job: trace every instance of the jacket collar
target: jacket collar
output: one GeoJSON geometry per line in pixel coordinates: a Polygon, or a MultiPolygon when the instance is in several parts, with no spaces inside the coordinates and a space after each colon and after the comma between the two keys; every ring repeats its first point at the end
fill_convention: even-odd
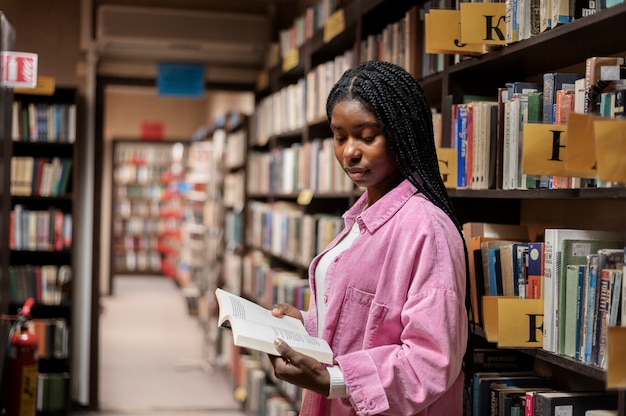
{"type": "Polygon", "coordinates": [[[369,232],[374,232],[395,214],[417,191],[414,185],[407,179],[405,179],[372,205],[363,211],[367,203],[367,191],[363,193],[353,206],[344,213],[343,217],[347,229],[350,229],[360,215],[363,224],[369,232]]]}

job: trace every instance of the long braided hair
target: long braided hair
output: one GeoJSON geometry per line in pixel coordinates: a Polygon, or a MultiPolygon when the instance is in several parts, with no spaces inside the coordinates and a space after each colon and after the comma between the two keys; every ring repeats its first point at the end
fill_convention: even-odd
{"type": "MultiPolygon", "coordinates": [[[[330,91],[326,106],[327,118],[331,121],[331,113],[338,102],[345,100],[357,100],[374,114],[381,128],[389,150],[402,174],[422,193],[433,203],[445,212],[452,221],[463,239],[462,227],[456,216],[440,173],[433,132],[432,114],[427,97],[418,82],[404,69],[394,64],[383,61],[368,61],[346,71],[330,91]]],[[[471,335],[468,334],[468,342],[464,359],[466,385],[468,389],[473,371],[473,361],[471,343],[471,335]]],[[[466,291],[465,304],[469,318],[471,308],[469,290],[469,271],[467,247],[464,245],[466,272],[466,291]]]]}

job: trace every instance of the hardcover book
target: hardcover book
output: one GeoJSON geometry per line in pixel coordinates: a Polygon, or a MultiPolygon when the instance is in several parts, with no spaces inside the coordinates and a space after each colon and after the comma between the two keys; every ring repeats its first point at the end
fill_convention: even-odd
{"type": "Polygon", "coordinates": [[[288,316],[274,317],[269,310],[258,305],[253,302],[219,288],[215,291],[219,307],[218,326],[232,329],[234,345],[257,350],[274,355],[278,355],[274,343],[275,338],[282,338],[292,348],[301,353],[312,357],[323,363],[333,364],[333,354],[331,348],[325,340],[310,336],[306,331],[302,322],[297,319],[288,316]]]}

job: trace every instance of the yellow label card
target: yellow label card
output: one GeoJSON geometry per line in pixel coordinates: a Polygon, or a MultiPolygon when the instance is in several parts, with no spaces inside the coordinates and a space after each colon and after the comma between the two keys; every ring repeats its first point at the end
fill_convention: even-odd
{"type": "Polygon", "coordinates": [[[566,136],[566,130],[567,126],[561,125],[530,123],[525,123],[524,128],[522,169],[522,173],[527,174],[566,176],[565,156],[566,136]]]}
{"type": "Polygon", "coordinates": [[[543,343],[543,325],[544,303],[542,299],[522,299],[500,298],[498,301],[498,347],[533,348],[542,347],[543,343]]]}
{"type": "Polygon", "coordinates": [[[329,17],[324,27],[323,39],[326,44],[328,42],[341,33],[345,30],[345,14],[343,9],[339,9],[329,17]]]}
{"type": "Polygon", "coordinates": [[[567,147],[566,170],[575,176],[594,178],[597,173],[595,168],[596,162],[596,158],[594,134],[594,122],[605,119],[599,116],[572,112],[568,115],[567,126],[567,147]]]}
{"type": "Polygon", "coordinates": [[[607,388],[626,388],[626,360],[623,359],[626,357],[626,327],[610,327],[608,328],[607,349],[608,358],[607,363],[607,388]]]}
{"type": "Polygon", "coordinates": [[[498,3],[460,3],[460,14],[461,42],[465,44],[478,44],[501,45],[505,45],[506,21],[505,17],[506,11],[506,6],[504,2],[498,3]]]}
{"type": "Polygon", "coordinates": [[[451,54],[464,53],[468,54],[475,53],[482,53],[483,49],[483,44],[463,44],[460,39],[461,33],[460,12],[457,10],[431,10],[425,17],[425,49],[426,53],[446,53],[451,54]]]}
{"type": "Polygon", "coordinates": [[[283,57],[282,68],[283,72],[287,72],[294,68],[298,65],[299,61],[299,51],[297,48],[293,48],[283,57]]]}
{"type": "Polygon", "coordinates": [[[483,318],[483,326],[487,341],[492,342],[499,342],[499,327],[498,320],[499,316],[498,311],[500,299],[519,299],[518,297],[500,296],[482,296],[483,318]]]}
{"type": "Polygon", "coordinates": [[[443,180],[444,184],[448,189],[452,189],[456,188],[457,170],[457,150],[453,148],[437,148],[436,150],[439,164],[440,174],[443,180]]]}
{"type": "Polygon", "coordinates": [[[605,119],[604,121],[594,121],[595,143],[595,148],[597,163],[598,180],[602,181],[613,181],[626,182],[626,120],[620,119],[605,119]]]}

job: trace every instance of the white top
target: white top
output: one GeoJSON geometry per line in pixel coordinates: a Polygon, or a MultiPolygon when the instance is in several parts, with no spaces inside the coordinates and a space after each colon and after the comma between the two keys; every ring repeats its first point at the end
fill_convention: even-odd
{"type": "MultiPolygon", "coordinates": [[[[350,231],[338,244],[323,255],[319,261],[315,274],[316,296],[316,301],[318,316],[318,336],[321,336],[320,331],[324,324],[325,314],[325,304],[324,297],[326,272],[330,264],[344,251],[350,247],[356,238],[360,235],[358,223],[355,221],[350,231]]],[[[343,375],[340,367],[336,365],[327,367],[330,377],[330,390],[328,398],[335,398],[348,396],[343,375]]]]}

